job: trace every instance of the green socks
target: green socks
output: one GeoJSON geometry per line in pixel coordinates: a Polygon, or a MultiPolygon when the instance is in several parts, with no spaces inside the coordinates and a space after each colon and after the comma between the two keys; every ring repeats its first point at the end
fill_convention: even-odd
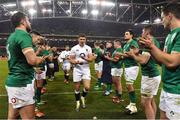
{"type": "Polygon", "coordinates": [[[108,83],[107,86],[107,91],[113,90],[112,89],[112,84],[108,83]]]}
{"type": "Polygon", "coordinates": [[[136,98],[135,91],[131,91],[130,93],[129,91],[129,96],[131,104],[132,103],[136,103],[136,98]]]}

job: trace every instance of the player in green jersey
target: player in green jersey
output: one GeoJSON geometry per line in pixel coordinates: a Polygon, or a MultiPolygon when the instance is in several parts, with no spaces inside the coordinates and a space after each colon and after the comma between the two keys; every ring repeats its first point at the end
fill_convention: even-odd
{"type": "Polygon", "coordinates": [[[102,53],[100,47],[100,43],[99,42],[95,42],[94,45],[95,48],[94,48],[93,52],[95,55],[96,56],[94,68],[95,68],[96,75],[98,79],[98,80],[95,87],[94,88],[95,90],[99,90],[101,87],[101,82],[102,70],[103,64],[102,57],[102,53]]]}
{"type": "Polygon", "coordinates": [[[162,22],[164,26],[164,28],[167,28],[171,30],[166,39],[164,47],[164,51],[162,51],[156,47],[153,43],[151,38],[143,39],[142,38],[141,43],[147,45],[145,46],[149,48],[151,54],[155,59],[161,63],[162,63],[162,76],[163,88],[161,92],[160,103],[159,108],[160,106],[160,118],[163,119],[180,119],[180,74],[180,25],[180,4],[178,3],[171,3],[169,4],[163,8],[161,16],[162,18],[162,22]]]}
{"type": "Polygon", "coordinates": [[[112,55],[112,57],[108,57],[107,55],[107,59],[111,61],[110,63],[111,67],[111,70],[112,80],[115,86],[115,91],[116,95],[112,97],[113,102],[116,103],[120,103],[122,94],[121,75],[122,77],[123,69],[123,64],[122,59],[120,55],[121,53],[122,55],[123,51],[121,47],[121,44],[120,39],[119,41],[118,39],[114,41],[114,46],[115,50],[112,55]]]}
{"type": "MultiPolygon", "coordinates": [[[[156,115],[157,108],[156,105],[154,96],[157,95],[158,90],[161,79],[160,73],[157,67],[157,63],[156,62],[152,57],[150,53],[147,49],[143,48],[141,49],[143,53],[139,54],[138,51],[140,52],[138,48],[133,48],[127,53],[131,56],[138,62],[141,64],[142,73],[141,84],[141,103],[145,111],[146,117],[148,119],[155,119],[156,115]]],[[[160,46],[158,41],[153,36],[153,27],[150,25],[146,26],[145,26],[142,33],[142,37],[145,38],[148,36],[154,38],[152,39],[157,48],[161,47],[160,46]]]]}
{"type": "MultiPolygon", "coordinates": [[[[46,71],[45,60],[43,63],[39,64],[39,65],[34,67],[35,71],[35,97],[36,101],[35,114],[36,117],[42,117],[46,115],[41,111],[38,109],[38,105],[45,103],[41,101],[41,97],[42,93],[41,93],[43,86],[43,84],[46,79],[46,74],[45,69],[46,71]]],[[[37,56],[46,56],[46,58],[48,57],[48,53],[45,49],[45,41],[43,36],[41,36],[41,34],[35,31],[31,31],[30,34],[32,37],[33,44],[34,46],[34,50],[37,56]]]]}
{"type": "MultiPolygon", "coordinates": [[[[137,62],[131,57],[126,54],[124,54],[124,58],[123,62],[124,62],[125,69],[124,74],[125,72],[126,85],[129,93],[130,103],[126,108],[130,114],[136,113],[137,112],[136,103],[136,97],[134,87],[133,85],[135,80],[136,80],[138,74],[139,68],[137,62]]],[[[133,32],[132,30],[128,30],[125,32],[125,36],[124,36],[126,41],[127,41],[125,45],[123,47],[123,52],[125,53],[129,51],[131,47],[135,48],[139,48],[137,41],[133,39],[134,35],[133,36],[133,32]]]]}
{"type": "Polygon", "coordinates": [[[7,45],[8,61],[9,73],[5,85],[6,83],[6,89],[8,94],[9,104],[8,119],[16,119],[17,115],[20,115],[22,119],[34,119],[34,102],[35,102],[33,98],[34,96],[34,88],[33,84],[34,80],[34,71],[33,66],[41,63],[45,60],[44,59],[43,57],[37,57],[32,47],[32,39],[29,33],[27,32],[31,30],[31,26],[28,18],[25,14],[21,12],[17,12],[11,17],[11,21],[14,27],[15,27],[15,31],[10,35],[7,41],[7,45]]]}

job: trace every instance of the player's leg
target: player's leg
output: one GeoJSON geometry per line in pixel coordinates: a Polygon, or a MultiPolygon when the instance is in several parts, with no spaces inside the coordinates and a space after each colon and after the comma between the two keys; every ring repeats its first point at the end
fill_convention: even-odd
{"type": "Polygon", "coordinates": [[[153,96],[151,104],[153,108],[155,115],[156,118],[157,108],[157,107],[155,99],[156,96],[153,96]]]}
{"type": "Polygon", "coordinates": [[[19,110],[20,115],[22,119],[29,119],[30,120],[35,119],[35,115],[34,110],[35,112],[35,107],[33,103],[32,105],[28,105],[21,108],[19,110]]]}
{"type": "Polygon", "coordinates": [[[65,76],[66,82],[67,85],[69,82],[69,77],[71,68],[71,64],[69,64],[71,63],[67,64],[65,76]]]}
{"type": "Polygon", "coordinates": [[[11,103],[9,103],[8,108],[8,119],[17,119],[19,115],[19,110],[18,109],[14,109],[11,103]]]}
{"type": "Polygon", "coordinates": [[[84,86],[81,98],[82,103],[82,107],[85,108],[86,108],[85,101],[85,99],[89,91],[90,87],[90,80],[89,79],[87,80],[84,79],[83,82],[83,86],[84,86]]]}
{"type": "Polygon", "coordinates": [[[98,85],[101,89],[102,85],[102,79],[101,81],[102,73],[103,61],[101,61],[100,63],[99,61],[98,72],[98,76],[97,74],[98,80],[98,85]]]}
{"type": "Polygon", "coordinates": [[[79,112],[80,106],[80,97],[81,99],[80,90],[80,82],[74,82],[74,90],[75,94],[76,106],[76,111],[79,112]]]}
{"type": "Polygon", "coordinates": [[[93,88],[96,90],[97,90],[101,89],[102,83],[101,81],[102,71],[98,70],[96,70],[97,82],[95,87],[93,88]]]}
{"type": "Polygon", "coordinates": [[[85,99],[89,91],[90,87],[91,80],[90,73],[90,69],[89,68],[85,68],[83,71],[83,77],[82,75],[83,83],[83,88],[84,86],[81,98],[82,103],[82,107],[85,108],[86,107],[85,104],[85,99]]]}
{"type": "Polygon", "coordinates": [[[115,92],[116,94],[114,98],[113,96],[113,102],[118,103],[121,101],[122,93],[121,77],[122,73],[122,69],[112,68],[111,72],[112,78],[114,82],[115,88],[115,92]]]}
{"type": "Polygon", "coordinates": [[[137,112],[136,103],[136,97],[135,92],[134,85],[133,85],[135,80],[136,80],[138,73],[138,71],[139,67],[137,66],[133,66],[135,67],[125,68],[125,72],[126,86],[129,94],[130,104],[126,107],[130,112],[130,114],[136,113],[137,112]]]}
{"type": "Polygon", "coordinates": [[[101,89],[101,88],[103,84],[101,79],[102,75],[103,63],[103,61],[99,61],[101,62],[95,64],[95,67],[96,75],[98,79],[97,84],[96,82],[95,90],[97,90],[101,89]]]}
{"type": "Polygon", "coordinates": [[[54,63],[52,62],[48,64],[49,66],[49,77],[50,77],[49,81],[53,81],[54,79],[53,73],[54,71],[54,63]]]}
{"type": "Polygon", "coordinates": [[[37,104],[38,105],[44,104],[41,100],[41,95],[42,95],[41,91],[43,87],[44,78],[45,80],[46,78],[45,72],[46,73],[45,71],[40,72],[42,73],[36,74],[36,84],[37,82],[36,87],[37,87],[36,90],[36,98],[37,102],[36,100],[37,104]]]}
{"type": "Polygon", "coordinates": [[[160,109],[160,119],[163,120],[169,120],[166,115],[166,112],[160,109]]]}
{"type": "Polygon", "coordinates": [[[147,98],[143,96],[141,96],[141,103],[144,109],[146,116],[147,119],[155,119],[155,112],[152,105],[152,99],[154,98],[148,98],[147,96],[147,98]]]}
{"type": "Polygon", "coordinates": [[[157,107],[156,103],[155,98],[158,92],[159,87],[161,80],[161,76],[160,75],[152,78],[154,82],[153,86],[152,87],[152,94],[153,96],[151,104],[153,108],[155,115],[156,118],[157,107]]]}
{"type": "Polygon", "coordinates": [[[76,68],[74,68],[73,71],[73,75],[74,89],[75,94],[76,106],[76,111],[79,112],[80,108],[80,97],[81,99],[80,92],[80,84],[82,83],[80,83],[82,79],[81,75],[82,77],[80,70],[79,70],[76,68]]]}

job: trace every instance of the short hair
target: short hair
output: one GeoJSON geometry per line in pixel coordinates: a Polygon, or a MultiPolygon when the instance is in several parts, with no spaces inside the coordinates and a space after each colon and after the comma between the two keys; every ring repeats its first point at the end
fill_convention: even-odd
{"type": "Polygon", "coordinates": [[[39,32],[35,31],[31,31],[30,34],[34,34],[40,36],[42,36],[39,32]]]}
{"type": "Polygon", "coordinates": [[[149,32],[150,35],[153,35],[154,34],[154,30],[152,29],[154,29],[152,25],[148,25],[143,28],[144,30],[149,32]]]}
{"type": "Polygon", "coordinates": [[[11,18],[11,22],[14,27],[17,27],[21,24],[21,20],[24,19],[27,15],[25,13],[21,12],[18,12],[14,14],[11,18]]]}
{"type": "Polygon", "coordinates": [[[97,41],[93,44],[96,46],[100,46],[100,42],[97,42],[97,41]]]}
{"type": "Polygon", "coordinates": [[[117,44],[121,45],[120,39],[115,39],[114,42],[119,43],[117,44]]]}
{"type": "Polygon", "coordinates": [[[108,41],[105,43],[109,43],[113,44],[113,42],[112,41],[108,41]]]}
{"type": "Polygon", "coordinates": [[[132,29],[129,29],[125,31],[130,33],[130,36],[131,34],[134,38],[134,33],[132,29]]]}
{"type": "Polygon", "coordinates": [[[83,37],[87,38],[85,37],[87,36],[83,33],[80,33],[78,37],[78,38],[83,37]]]}
{"type": "Polygon", "coordinates": [[[105,49],[104,43],[103,45],[101,42],[100,47],[101,49],[105,49]]]}
{"type": "Polygon", "coordinates": [[[168,15],[168,13],[172,13],[177,19],[180,19],[180,3],[176,2],[172,2],[168,4],[162,9],[162,13],[163,11],[164,15],[168,15]]]}

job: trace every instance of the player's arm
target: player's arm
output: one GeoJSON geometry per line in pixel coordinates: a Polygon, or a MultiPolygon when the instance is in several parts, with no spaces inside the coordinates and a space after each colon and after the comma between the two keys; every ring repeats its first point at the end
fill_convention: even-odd
{"type": "Polygon", "coordinates": [[[114,58],[107,56],[105,56],[107,60],[108,59],[110,61],[117,62],[121,59],[122,59],[121,55],[123,54],[121,53],[117,52],[116,51],[115,56],[114,58]]]}
{"type": "Polygon", "coordinates": [[[149,55],[151,54],[147,52],[143,54],[135,54],[132,56],[134,59],[135,60],[139,63],[142,64],[146,64],[149,60],[151,55],[149,55]]]}
{"type": "Polygon", "coordinates": [[[178,66],[179,64],[180,66],[180,53],[175,51],[170,54],[164,52],[159,49],[155,46],[153,45],[151,48],[151,53],[156,60],[163,64],[164,64],[169,68],[173,68],[178,66]]]}
{"type": "Polygon", "coordinates": [[[36,55],[39,55],[42,50],[42,47],[40,45],[37,50],[35,52],[36,55]]]}
{"type": "MultiPolygon", "coordinates": [[[[166,53],[162,51],[158,48],[156,47],[152,41],[153,40],[148,39],[144,39],[142,40],[141,38],[141,43],[145,44],[148,48],[150,48],[151,55],[159,62],[163,64],[169,68],[173,68],[179,66],[180,64],[180,52],[174,51],[173,50],[171,54],[166,53]]],[[[179,44],[176,46],[180,46],[179,44]]]]}
{"type": "Polygon", "coordinates": [[[71,55],[70,54],[68,58],[70,63],[73,64],[78,64],[78,62],[75,58],[75,56],[76,55],[72,54],[71,55]]]}
{"type": "Polygon", "coordinates": [[[37,57],[33,49],[31,48],[33,47],[30,47],[22,49],[22,51],[25,56],[28,63],[29,64],[34,66],[39,64],[43,62],[45,59],[42,57],[37,57]]]}
{"type": "Polygon", "coordinates": [[[88,62],[91,62],[97,58],[91,53],[90,54],[89,53],[87,57],[84,57],[82,58],[88,62]]]}
{"type": "Polygon", "coordinates": [[[88,53],[87,57],[83,57],[81,58],[87,61],[87,62],[91,62],[95,60],[97,58],[93,55],[92,50],[91,48],[88,48],[88,53]]]}

